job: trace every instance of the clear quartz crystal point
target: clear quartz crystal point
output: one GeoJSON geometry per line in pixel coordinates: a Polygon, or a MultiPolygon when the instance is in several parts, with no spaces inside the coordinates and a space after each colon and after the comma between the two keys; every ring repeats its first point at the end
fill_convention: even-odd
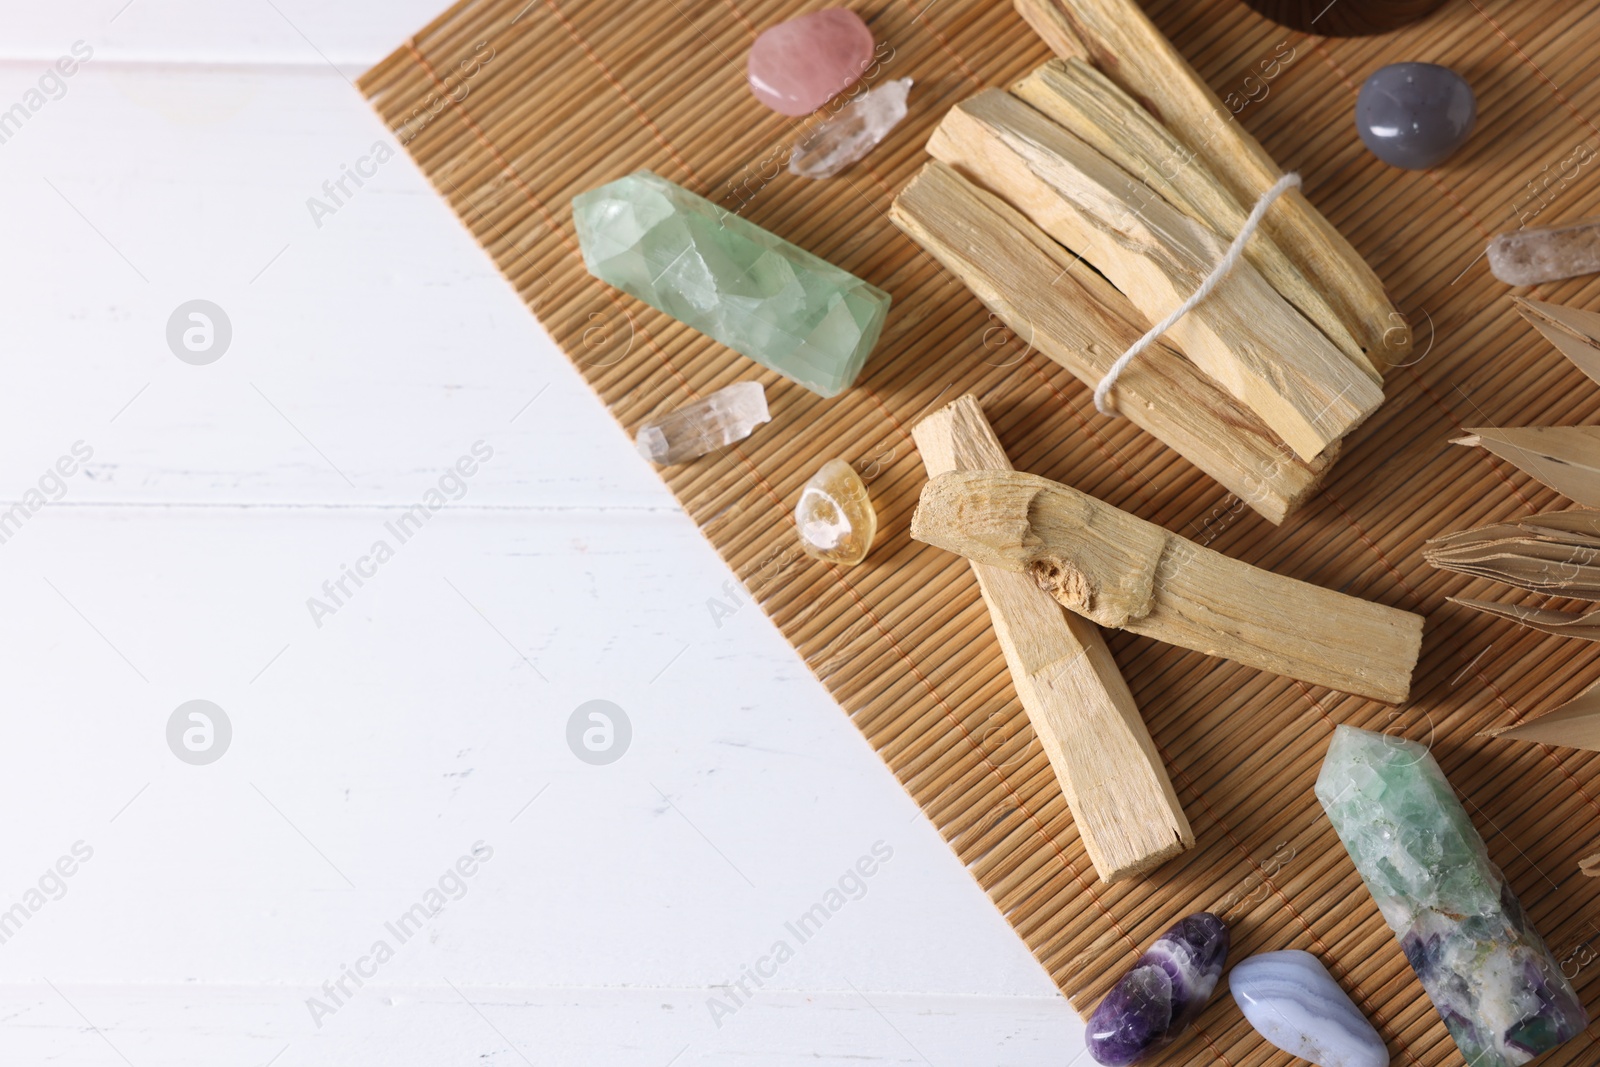
{"type": "Polygon", "coordinates": [[[889,294],[716,204],[645,169],[572,198],[573,218],[588,273],[828,399],[852,385],[880,336],[890,303],[889,294]]]}
{"type": "Polygon", "coordinates": [[[1531,286],[1600,272],[1600,219],[1589,220],[1561,227],[1521,229],[1498,235],[1488,245],[1487,253],[1492,273],[1503,283],[1515,286],[1531,286]]]}
{"type": "Polygon", "coordinates": [[[727,386],[644,424],[637,433],[636,446],[642,456],[659,465],[679,464],[699,457],[748,437],[757,426],[771,420],[761,382],[745,381],[727,386]]]}
{"type": "Polygon", "coordinates": [[[799,143],[791,154],[789,168],[793,174],[813,179],[830,178],[867,155],[903,120],[907,113],[907,98],[913,83],[909,77],[885,83],[859,96],[817,126],[799,143]]]}
{"type": "Polygon", "coordinates": [[[840,459],[828,460],[804,486],[794,516],[802,549],[814,558],[848,566],[859,564],[867,555],[876,534],[877,518],[863,481],[851,465],[840,459]]]}
{"type": "Polygon", "coordinates": [[[1407,739],[1340,725],[1336,730],[1314,790],[1363,880],[1466,1061],[1474,1067],[1510,1067],[1525,1063],[1575,1036],[1589,1024],[1586,1013],[1553,955],[1532,925],[1435,759],[1426,748],[1407,739]]]}

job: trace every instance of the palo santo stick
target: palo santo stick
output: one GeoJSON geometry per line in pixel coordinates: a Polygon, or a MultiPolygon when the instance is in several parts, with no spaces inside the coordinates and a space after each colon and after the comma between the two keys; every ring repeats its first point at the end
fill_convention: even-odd
{"type": "MultiPolygon", "coordinates": [[[[1241,204],[1252,204],[1281,178],[1281,169],[1145,14],[1135,0],[1013,0],[1017,11],[1061,58],[1083,58],[1101,69],[1201,157],[1241,204]]],[[[1411,349],[1411,332],[1388,298],[1377,275],[1348,242],[1298,190],[1290,190],[1266,217],[1262,227],[1327,297],[1380,373],[1402,360],[1411,349]]]]}
{"type": "Polygon", "coordinates": [[[1423,621],[1420,616],[1277,575],[1224,556],[1059,483],[1028,474],[993,470],[956,472],[935,477],[924,487],[912,523],[912,537],[985,564],[1027,574],[1064,606],[1101,623],[1278,674],[1391,703],[1404,702],[1419,652],[1423,621]]]}
{"type": "MultiPolygon", "coordinates": [[[[1079,59],[1047,61],[1015,86],[1011,92],[1063,126],[1128,173],[1145,182],[1172,205],[1205,224],[1226,243],[1243,230],[1248,213],[1195,153],[1187,149],[1159,122],[1097,69],[1079,59]]],[[[1265,232],[1258,231],[1245,246],[1244,256],[1273,288],[1298,310],[1367,375],[1381,386],[1382,378],[1330,304],[1265,232]]]]}
{"type": "MultiPolygon", "coordinates": [[[[1091,388],[1110,367],[1113,359],[1144,332],[1139,314],[1113,286],[1079,262],[1008,204],[972,185],[943,164],[931,161],[907,184],[890,207],[890,220],[958,277],[992,311],[1018,335],[1091,388]]],[[[1317,489],[1335,454],[1332,450],[1310,464],[1299,459],[1252,414],[1166,345],[1159,341],[1126,368],[1116,386],[1120,409],[1129,419],[1180,453],[1273,523],[1279,523],[1317,489]]]]}
{"type": "MultiPolygon", "coordinates": [[[[1197,290],[1226,251],[1226,243],[1051,120],[1005,92],[988,89],[953,106],[931,136],[926,151],[1005,199],[1107,277],[1152,322],[1163,319],[1197,290]],[[1141,192],[1130,200],[1129,187],[1141,192]]],[[[1189,359],[1254,412],[1304,459],[1312,459],[1352,430],[1383,402],[1383,391],[1278,294],[1249,263],[1241,262],[1214,292],[1167,331],[1189,359]]]]}
{"type": "Polygon", "coordinates": [[[1575,502],[1592,507],[1600,507],[1600,426],[1565,427],[1467,428],[1467,436],[1451,440],[1454,444],[1482,447],[1575,502]]]}
{"type": "MultiPolygon", "coordinates": [[[[1064,610],[1026,576],[974,563],[973,568],[1019,697],[1060,784],[1087,851],[1101,880],[1110,883],[1151,868],[1194,845],[1194,835],[1132,695],[1095,624],[1064,610]]],[[[911,431],[929,475],[969,469],[1010,469],[1011,464],[975,398],[969,394],[923,419],[911,431]]]]}
{"type": "Polygon", "coordinates": [[[1556,710],[1531,721],[1510,727],[1483,732],[1478,736],[1504,738],[1600,752],[1600,688],[1591,688],[1556,710]]]}
{"type": "Polygon", "coordinates": [[[1585,374],[1596,382],[1600,382],[1600,314],[1522,297],[1513,297],[1519,310],[1539,331],[1585,374]]]}

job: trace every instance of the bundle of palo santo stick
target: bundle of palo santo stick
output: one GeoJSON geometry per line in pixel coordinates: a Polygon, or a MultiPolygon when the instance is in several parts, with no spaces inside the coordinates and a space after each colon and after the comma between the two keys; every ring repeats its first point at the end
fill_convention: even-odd
{"type": "MultiPolygon", "coordinates": [[[[1245,226],[1252,207],[1283,175],[1132,0],[1014,0],[1020,12],[1061,57],[1036,70],[1009,92],[985,90],[952,108],[928,142],[933,160],[900,192],[890,212],[897,225],[943,263],[1020,336],[1093,387],[1121,353],[1195,293],[1245,226]]],[[[1410,346],[1410,333],[1371,269],[1297,190],[1291,189],[1271,206],[1227,279],[1121,373],[1111,397],[1117,410],[1194,462],[1269,520],[1279,523],[1317,487],[1344,440],[1383,401],[1382,374],[1410,346]]]]}

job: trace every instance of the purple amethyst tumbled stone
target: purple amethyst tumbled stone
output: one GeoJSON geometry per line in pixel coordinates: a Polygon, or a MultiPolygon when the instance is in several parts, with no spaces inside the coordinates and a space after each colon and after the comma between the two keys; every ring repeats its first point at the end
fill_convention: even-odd
{"type": "Polygon", "coordinates": [[[1224,969],[1230,938],[1226,924],[1214,914],[1202,912],[1182,919],[1158,938],[1140,957],[1097,1006],[1087,1025],[1087,1048],[1094,1060],[1106,1067],[1124,1067],[1169,1044],[1197,1018],[1209,1000],[1224,969]]]}

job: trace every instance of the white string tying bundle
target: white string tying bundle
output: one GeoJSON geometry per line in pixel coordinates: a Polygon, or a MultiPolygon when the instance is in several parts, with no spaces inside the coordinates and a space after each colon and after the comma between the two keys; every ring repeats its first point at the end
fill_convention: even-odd
{"type": "Polygon", "coordinates": [[[1094,395],[1095,407],[1104,415],[1113,416],[1118,413],[1108,404],[1108,397],[1122,371],[1139,355],[1182,318],[1210,295],[1241,261],[1245,247],[1260,225],[1268,209],[1288,190],[1301,186],[1302,180],[1298,173],[1288,173],[1261,195],[1237,236],[1208,276],[1189,298],[1130,347],[1113,363],[1096,387],[1094,395]]]}

